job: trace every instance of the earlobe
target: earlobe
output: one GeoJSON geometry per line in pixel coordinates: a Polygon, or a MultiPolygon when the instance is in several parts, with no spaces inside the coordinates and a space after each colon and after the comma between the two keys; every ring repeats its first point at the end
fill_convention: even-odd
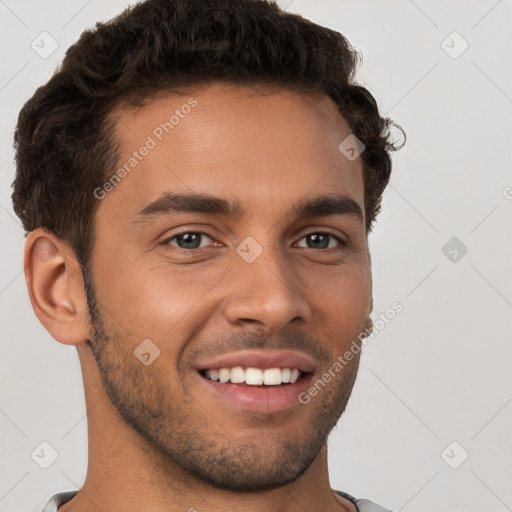
{"type": "Polygon", "coordinates": [[[66,344],[76,344],[87,341],[88,309],[82,278],[78,263],[74,254],[67,243],[42,228],[38,228],[27,235],[25,246],[24,261],[25,274],[30,300],[35,313],[42,324],[57,341],[66,344]]]}

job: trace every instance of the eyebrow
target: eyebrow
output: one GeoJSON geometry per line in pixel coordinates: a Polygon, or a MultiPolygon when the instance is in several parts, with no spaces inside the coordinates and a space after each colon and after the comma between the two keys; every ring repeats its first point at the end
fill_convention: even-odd
{"type": "MultiPolygon", "coordinates": [[[[145,224],[156,217],[185,212],[227,216],[237,219],[243,217],[244,211],[239,201],[226,199],[204,194],[184,194],[164,193],[163,195],[143,208],[137,215],[131,224],[145,224]]],[[[323,195],[312,198],[302,198],[290,208],[290,215],[299,218],[314,216],[326,216],[347,215],[355,217],[358,221],[363,222],[363,213],[361,208],[355,200],[346,195],[323,195]]]]}

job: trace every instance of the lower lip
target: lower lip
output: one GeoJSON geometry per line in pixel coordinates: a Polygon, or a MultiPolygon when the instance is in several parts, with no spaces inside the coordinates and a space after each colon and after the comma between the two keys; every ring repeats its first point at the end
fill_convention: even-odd
{"type": "Polygon", "coordinates": [[[236,408],[252,412],[267,413],[273,413],[282,411],[294,406],[302,405],[298,398],[299,395],[307,390],[312,378],[312,374],[307,374],[300,380],[293,384],[288,384],[279,386],[259,387],[254,387],[229,383],[222,383],[208,379],[197,374],[203,386],[219,400],[227,403],[236,408]]]}

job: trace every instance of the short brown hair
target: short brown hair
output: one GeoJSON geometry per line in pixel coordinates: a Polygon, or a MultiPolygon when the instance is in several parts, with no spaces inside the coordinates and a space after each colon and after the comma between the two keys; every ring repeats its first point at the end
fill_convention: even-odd
{"type": "Polygon", "coordinates": [[[104,183],[118,162],[117,144],[110,115],[119,104],[139,104],[155,93],[221,80],[236,84],[271,84],[287,86],[302,92],[323,92],[332,98],[355,135],[366,146],[363,155],[366,227],[368,233],[380,209],[382,194],[389,180],[391,169],[390,152],[398,148],[390,141],[389,127],[394,122],[380,116],[376,102],[370,92],[353,80],[360,57],[342,34],[280,9],[273,1],[265,0],[148,0],[129,8],[107,23],[98,23],[94,29],[85,31],[77,42],[69,48],[61,66],[44,86],[40,87],[21,110],[15,132],[16,170],[12,198],[15,211],[27,232],[42,226],[69,243],[81,263],[88,264],[94,242],[93,219],[98,203],[92,191],[104,183]]]}

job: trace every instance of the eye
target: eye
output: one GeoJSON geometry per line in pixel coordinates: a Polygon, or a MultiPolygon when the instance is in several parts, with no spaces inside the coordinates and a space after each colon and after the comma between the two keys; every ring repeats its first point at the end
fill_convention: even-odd
{"type": "Polygon", "coordinates": [[[200,243],[206,238],[211,241],[213,241],[211,237],[210,237],[204,233],[198,232],[185,232],[173,236],[173,237],[166,239],[162,244],[176,246],[181,249],[198,249],[206,247],[200,243]]]}
{"type": "MultiPolygon", "coordinates": [[[[208,241],[213,242],[213,239],[205,233],[199,232],[192,232],[191,231],[177,234],[163,241],[163,245],[171,245],[186,250],[192,250],[204,248],[209,245],[208,241]]],[[[344,247],[346,244],[342,239],[330,233],[316,232],[304,236],[301,240],[306,240],[306,245],[299,245],[299,247],[314,249],[332,249],[338,247],[344,247]]]]}
{"type": "Polygon", "coordinates": [[[344,247],[346,244],[342,239],[334,235],[327,233],[317,232],[319,233],[311,233],[302,238],[301,240],[307,240],[306,244],[306,248],[319,249],[331,249],[337,246],[332,246],[331,241],[337,242],[339,247],[344,247]]]}

